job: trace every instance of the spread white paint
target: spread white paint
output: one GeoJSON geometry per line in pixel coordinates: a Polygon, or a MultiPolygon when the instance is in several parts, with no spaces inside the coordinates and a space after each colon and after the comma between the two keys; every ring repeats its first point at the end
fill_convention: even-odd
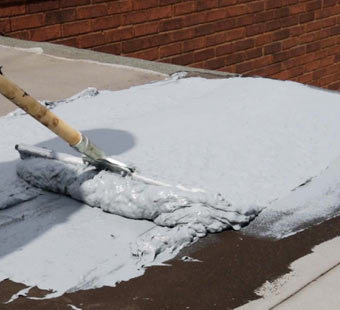
{"type": "MultiPolygon", "coordinates": [[[[220,193],[222,196],[192,194],[122,181],[103,172],[81,184],[58,189],[88,203],[83,204],[63,196],[47,193],[21,191],[18,201],[37,196],[29,201],[0,211],[0,280],[7,278],[33,286],[54,290],[54,297],[64,292],[110,285],[143,274],[145,265],[158,264],[176,255],[179,249],[205,234],[230,227],[238,228],[255,216],[259,209],[254,206],[267,206],[273,201],[286,195],[295,187],[324,170],[340,153],[340,122],[339,94],[318,90],[295,83],[253,78],[237,78],[218,80],[191,78],[165,81],[115,92],[103,91],[93,96],[82,97],[54,108],[56,113],[77,128],[84,131],[97,145],[122,162],[131,162],[145,175],[174,184],[204,189],[206,193],[220,193]],[[87,205],[98,206],[115,214],[109,214],[87,205]],[[116,195],[119,188],[125,191],[125,195],[116,195]],[[135,199],[127,199],[136,193],[141,195],[135,199]],[[86,195],[76,196],[85,189],[86,195]]],[[[13,148],[17,142],[37,145],[64,152],[70,152],[69,148],[44,128],[26,115],[16,115],[0,119],[1,142],[0,166],[2,177],[0,181],[0,204],[8,207],[19,192],[15,172],[18,156],[13,148]]],[[[60,177],[58,163],[48,160],[31,160],[18,166],[18,173],[42,185],[53,176],[60,177]]],[[[67,183],[49,182],[51,187],[67,183]]],[[[318,206],[316,214],[323,213],[318,206]]],[[[76,174],[83,170],[76,168],[76,174]]]]}

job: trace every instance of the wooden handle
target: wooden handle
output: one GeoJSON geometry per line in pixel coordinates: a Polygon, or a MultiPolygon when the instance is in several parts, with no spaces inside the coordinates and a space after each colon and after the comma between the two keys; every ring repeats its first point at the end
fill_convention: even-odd
{"type": "Polygon", "coordinates": [[[74,129],[61,119],[52,112],[42,105],[36,100],[29,95],[15,84],[6,78],[2,75],[0,75],[0,93],[3,95],[16,105],[25,111],[64,140],[72,146],[75,145],[81,141],[81,133],[74,129]]]}

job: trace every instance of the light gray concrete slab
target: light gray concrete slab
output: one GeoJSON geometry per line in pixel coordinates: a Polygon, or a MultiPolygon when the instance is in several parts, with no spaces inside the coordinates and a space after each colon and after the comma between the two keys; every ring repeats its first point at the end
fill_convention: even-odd
{"type": "Polygon", "coordinates": [[[271,282],[267,281],[263,286],[257,289],[256,294],[262,298],[250,302],[247,304],[237,308],[237,310],[297,310],[301,310],[328,309],[326,310],[340,309],[340,237],[335,238],[320,244],[313,248],[312,253],[300,258],[290,265],[291,272],[271,282]]]}
{"type": "Polygon", "coordinates": [[[212,70],[208,70],[164,63],[144,60],[128,57],[115,55],[93,51],[88,49],[81,49],[60,45],[53,44],[45,42],[34,42],[5,37],[0,36],[0,45],[4,45],[14,47],[28,48],[41,47],[46,54],[76,59],[83,59],[96,61],[104,63],[118,64],[132,67],[150,70],[166,74],[170,74],[181,71],[185,71],[218,75],[222,77],[238,76],[238,74],[231,73],[212,70]]]}
{"type": "Polygon", "coordinates": [[[333,269],[322,276],[302,290],[283,303],[272,309],[279,310],[290,310],[294,309],[309,310],[318,310],[323,309],[332,310],[336,310],[340,309],[340,264],[333,269]]]}
{"type": "MultiPolygon", "coordinates": [[[[117,90],[128,88],[132,86],[145,84],[153,81],[165,79],[168,75],[162,73],[144,69],[77,59],[71,59],[47,55],[41,52],[42,50],[38,48],[27,50],[4,46],[0,46],[0,63],[3,67],[2,71],[4,75],[24,89],[34,97],[40,100],[56,100],[69,97],[88,87],[94,87],[98,89],[117,90]]],[[[0,100],[0,114],[5,114],[16,108],[16,107],[1,95],[0,100]]]]}

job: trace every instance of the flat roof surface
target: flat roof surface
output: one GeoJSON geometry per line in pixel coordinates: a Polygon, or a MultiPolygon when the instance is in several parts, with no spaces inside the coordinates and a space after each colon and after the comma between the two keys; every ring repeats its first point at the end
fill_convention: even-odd
{"type": "MultiPolygon", "coordinates": [[[[340,218],[337,217],[292,236],[281,240],[260,239],[237,232],[231,231],[210,235],[180,253],[179,257],[169,262],[169,266],[152,267],[147,270],[144,276],[123,282],[116,286],[65,294],[61,297],[49,300],[32,300],[22,297],[7,305],[1,304],[0,309],[71,309],[69,305],[74,305],[80,309],[232,309],[245,305],[240,309],[327,309],[338,309],[340,305],[338,290],[340,286],[340,255],[339,257],[340,242],[336,242],[340,232],[340,218]],[[265,297],[260,299],[254,292],[267,281],[272,281],[290,272],[290,265],[299,259],[303,268],[299,268],[288,277],[277,283],[265,297]],[[201,263],[187,263],[179,258],[186,255],[199,259],[201,263]],[[312,253],[312,247],[332,239],[336,241],[324,245],[319,252],[312,253]]],[[[0,65],[3,65],[3,73],[39,100],[47,99],[52,100],[67,98],[88,87],[116,90],[167,78],[169,73],[177,71],[178,67],[171,67],[157,71],[157,64],[148,67],[143,61],[137,66],[127,66],[120,63],[98,63],[98,60],[79,60],[73,48],[74,59],[65,47],[66,59],[58,55],[49,56],[42,53],[37,43],[25,42],[18,44],[22,49],[23,45],[30,50],[24,50],[13,47],[17,41],[4,42],[0,40],[0,65]]],[[[5,302],[24,285],[7,280],[0,283],[0,303],[5,302]]],[[[0,115],[4,115],[16,108],[4,98],[0,98],[0,115]]]]}

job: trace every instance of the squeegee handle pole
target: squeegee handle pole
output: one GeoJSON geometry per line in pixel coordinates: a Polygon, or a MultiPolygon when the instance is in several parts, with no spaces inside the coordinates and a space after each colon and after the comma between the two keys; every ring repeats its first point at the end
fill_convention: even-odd
{"type": "Polygon", "coordinates": [[[20,108],[22,109],[38,121],[56,134],[72,146],[76,145],[81,141],[82,137],[81,133],[74,129],[52,112],[45,107],[15,84],[0,74],[0,93],[20,108]]]}

